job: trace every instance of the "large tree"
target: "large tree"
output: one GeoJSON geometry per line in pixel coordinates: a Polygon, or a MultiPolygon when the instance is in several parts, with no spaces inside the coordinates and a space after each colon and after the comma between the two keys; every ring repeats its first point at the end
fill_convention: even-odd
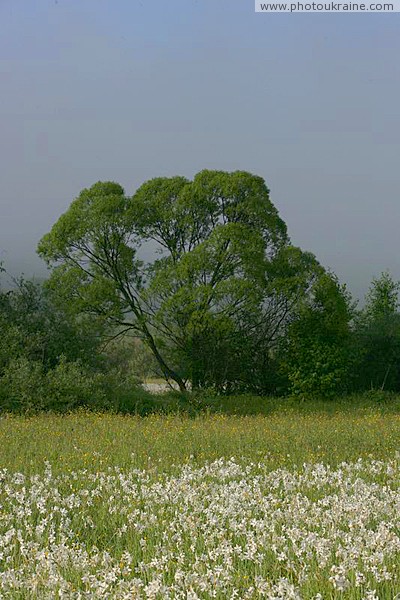
{"type": "Polygon", "coordinates": [[[192,182],[183,177],[157,178],[144,183],[132,197],[127,197],[119,184],[111,182],[99,182],[83,191],[40,242],[38,252],[52,267],[50,283],[73,311],[91,313],[104,319],[118,333],[128,330],[135,333],[151,350],[166,377],[175,381],[183,391],[189,379],[193,385],[224,385],[235,377],[231,370],[238,370],[246,347],[246,361],[253,354],[248,341],[262,338],[266,355],[289,319],[294,306],[320,270],[313,256],[290,246],[286,227],[269,198],[269,191],[262,178],[240,171],[231,173],[205,170],[196,175],[192,182]]]}

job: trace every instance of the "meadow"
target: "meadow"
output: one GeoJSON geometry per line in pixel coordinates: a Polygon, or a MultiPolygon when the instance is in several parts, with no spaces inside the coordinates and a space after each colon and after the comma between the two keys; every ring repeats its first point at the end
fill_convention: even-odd
{"type": "MultiPolygon", "coordinates": [[[[45,414],[34,416],[3,415],[0,421],[0,598],[32,599],[73,598],[223,599],[227,598],[393,600],[400,591],[400,404],[398,398],[328,402],[302,402],[245,397],[189,401],[189,410],[140,417],[79,411],[67,415],[45,414]]],[[[177,395],[154,400],[173,407],[177,395]]]]}

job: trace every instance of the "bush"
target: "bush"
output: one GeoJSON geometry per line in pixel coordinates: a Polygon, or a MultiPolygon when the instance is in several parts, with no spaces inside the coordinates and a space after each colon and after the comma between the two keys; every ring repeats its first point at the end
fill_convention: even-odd
{"type": "Polygon", "coordinates": [[[110,410],[116,412],[145,415],[155,411],[155,403],[153,397],[147,392],[137,385],[135,377],[123,376],[117,369],[111,370],[107,373],[93,372],[84,366],[81,361],[69,361],[62,355],[57,365],[46,373],[41,362],[30,360],[25,357],[19,357],[11,360],[3,372],[3,376],[0,380],[0,405],[3,410],[23,412],[35,412],[46,410],[65,412],[81,407],[99,410],[110,410]]]}
{"type": "Polygon", "coordinates": [[[62,356],[57,366],[46,374],[46,387],[45,391],[46,401],[46,408],[58,410],[69,410],[81,406],[85,406],[102,407],[107,405],[107,399],[105,381],[105,375],[98,373],[92,373],[85,369],[80,361],[68,362],[64,356],[62,356]]]}
{"type": "Polygon", "coordinates": [[[300,395],[308,397],[317,397],[328,398],[344,392],[349,374],[349,361],[345,348],[316,342],[310,344],[302,349],[302,352],[292,358],[292,360],[287,366],[288,370],[287,373],[291,386],[290,392],[295,395],[300,395]]]}
{"type": "Polygon", "coordinates": [[[26,357],[19,357],[11,360],[5,368],[3,374],[1,381],[1,393],[2,407],[7,410],[12,410],[29,411],[33,409],[38,410],[45,408],[46,402],[46,384],[45,377],[41,363],[27,359],[26,357]]]}
{"type": "Polygon", "coordinates": [[[0,386],[0,397],[2,408],[6,410],[15,410],[21,412],[28,412],[46,410],[66,411],[81,406],[105,407],[107,403],[104,381],[104,375],[91,373],[86,370],[79,361],[69,362],[63,356],[55,368],[45,373],[42,364],[38,361],[29,360],[25,356],[11,360],[5,369],[0,386]]]}

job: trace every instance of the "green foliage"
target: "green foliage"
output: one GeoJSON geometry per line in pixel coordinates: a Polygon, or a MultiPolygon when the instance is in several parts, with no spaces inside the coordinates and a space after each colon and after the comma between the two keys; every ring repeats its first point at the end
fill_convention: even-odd
{"type": "Polygon", "coordinates": [[[85,369],[80,362],[68,362],[63,356],[55,368],[45,372],[41,363],[24,357],[20,357],[11,360],[5,369],[0,383],[2,402],[2,408],[8,410],[16,410],[20,412],[36,412],[40,410],[50,410],[65,411],[81,406],[106,406],[103,376],[99,374],[94,374],[85,369]]]}
{"type": "Polygon", "coordinates": [[[374,323],[390,318],[397,313],[399,306],[399,298],[400,282],[395,282],[388,272],[384,271],[379,278],[373,280],[369,291],[367,294],[365,307],[363,313],[367,322],[374,323]]]}
{"type": "Polygon", "coordinates": [[[191,182],[183,177],[157,178],[144,183],[130,199],[118,184],[100,182],[82,192],[39,244],[38,252],[52,267],[51,286],[74,314],[89,314],[97,316],[117,331],[129,330],[148,347],[164,376],[177,382],[182,391],[188,379],[196,387],[213,387],[219,391],[237,389],[271,389],[276,366],[273,355],[300,301],[321,269],[313,256],[290,246],[285,225],[269,198],[269,191],[262,178],[240,171],[232,173],[206,170],[198,173],[191,182]],[[146,264],[138,257],[147,243],[152,243],[156,252],[154,260],[146,264]],[[261,373],[257,365],[261,353],[268,368],[261,373]]]}
{"type": "Polygon", "coordinates": [[[21,279],[9,293],[0,293],[0,391],[2,406],[14,406],[22,409],[57,407],[62,410],[83,405],[100,406],[125,411],[151,412],[154,402],[137,388],[138,380],[155,375],[177,383],[180,389],[209,390],[217,394],[291,394],[304,397],[327,397],[367,389],[396,391],[400,389],[400,320],[398,296],[400,285],[386,273],[372,283],[364,310],[357,312],[346,289],[309,254],[291,245],[284,222],[271,202],[264,179],[243,171],[229,172],[203,170],[190,181],[183,177],[155,178],[143,184],[132,197],[126,196],[122,187],[115,182],[100,182],[82,191],[39,243],[38,251],[52,269],[51,276],[45,287],[21,279]],[[144,261],[150,246],[154,252],[148,262],[144,261]]]}
{"type": "Polygon", "coordinates": [[[332,398],[338,393],[343,392],[346,388],[346,383],[349,376],[349,358],[341,346],[320,341],[312,341],[307,345],[300,345],[297,349],[297,355],[289,369],[288,376],[290,383],[290,390],[292,394],[299,395],[306,398],[313,397],[332,398]]]}
{"type": "Polygon", "coordinates": [[[349,296],[344,288],[340,286],[336,277],[325,272],[315,283],[309,299],[301,308],[296,319],[292,323],[289,329],[282,366],[286,372],[290,385],[290,393],[304,396],[331,397],[350,389],[351,372],[354,355],[352,348],[350,325],[354,310],[349,296]]]}
{"type": "Polygon", "coordinates": [[[361,354],[361,358],[357,374],[359,388],[363,389],[400,390],[400,320],[398,296],[400,288],[400,282],[394,282],[389,273],[385,272],[379,278],[372,281],[371,287],[367,295],[365,307],[357,316],[355,330],[355,334],[361,354]]]}
{"type": "Polygon", "coordinates": [[[118,371],[120,374],[120,379],[130,380],[136,384],[149,378],[162,378],[162,373],[157,362],[148,347],[139,339],[127,334],[114,337],[108,342],[104,344],[103,350],[104,356],[104,366],[107,371],[118,371]]]}
{"type": "Polygon", "coordinates": [[[57,305],[52,291],[32,282],[20,279],[10,292],[0,294],[0,323],[2,334],[0,341],[0,409],[22,411],[55,410],[64,411],[81,406],[116,409],[123,404],[135,405],[132,399],[137,389],[136,379],[125,372],[122,363],[117,366],[110,363],[109,358],[101,352],[100,342],[106,331],[102,323],[84,316],[76,316],[57,305]]]}
{"type": "Polygon", "coordinates": [[[59,358],[62,354],[70,361],[81,359],[88,365],[95,367],[99,357],[98,350],[101,334],[104,330],[101,323],[92,319],[77,318],[70,314],[62,306],[57,306],[55,296],[41,285],[24,279],[15,282],[14,288],[7,293],[2,295],[0,314],[0,321],[2,332],[2,338],[0,342],[0,372],[10,359],[23,356],[31,360],[40,362],[45,370],[51,369],[58,364],[59,358]]]}
{"type": "Polygon", "coordinates": [[[107,400],[104,382],[105,376],[100,373],[91,373],[84,367],[80,361],[68,362],[64,356],[62,356],[57,366],[46,374],[46,390],[47,408],[59,410],[63,411],[72,409],[80,406],[101,407],[107,406],[107,400]]]}
{"type": "Polygon", "coordinates": [[[2,410],[16,410],[22,412],[45,409],[47,404],[45,378],[41,362],[30,360],[24,356],[11,359],[3,370],[2,378],[0,380],[0,397],[2,410]]]}
{"type": "Polygon", "coordinates": [[[4,370],[3,376],[0,380],[0,406],[1,410],[32,413],[44,410],[49,410],[59,412],[67,412],[81,407],[85,407],[93,410],[105,410],[117,412],[147,414],[153,411],[155,404],[150,394],[139,388],[134,380],[122,377],[120,370],[111,370],[107,373],[95,372],[91,371],[83,365],[81,361],[69,362],[62,356],[56,366],[46,372],[40,362],[21,357],[12,359],[4,370]]]}

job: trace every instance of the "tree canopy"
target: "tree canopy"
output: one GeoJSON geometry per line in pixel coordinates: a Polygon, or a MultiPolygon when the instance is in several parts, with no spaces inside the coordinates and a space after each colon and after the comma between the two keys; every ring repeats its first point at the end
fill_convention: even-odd
{"type": "Polygon", "coordinates": [[[323,271],[313,255],[291,246],[286,226],[270,199],[268,188],[262,178],[243,171],[228,172],[203,170],[190,181],[183,177],[155,178],[143,184],[132,197],[126,196],[122,187],[115,182],[99,182],[83,190],[40,242],[38,252],[52,268],[50,284],[74,313],[88,312],[102,319],[118,332],[130,330],[147,344],[167,378],[176,381],[182,390],[189,380],[194,386],[209,385],[224,386],[249,380],[249,372],[255,369],[253,357],[261,348],[266,362],[272,359],[275,345],[293,316],[300,301],[323,271]],[[252,363],[247,369],[247,376],[242,372],[245,361],[252,363]]]}

